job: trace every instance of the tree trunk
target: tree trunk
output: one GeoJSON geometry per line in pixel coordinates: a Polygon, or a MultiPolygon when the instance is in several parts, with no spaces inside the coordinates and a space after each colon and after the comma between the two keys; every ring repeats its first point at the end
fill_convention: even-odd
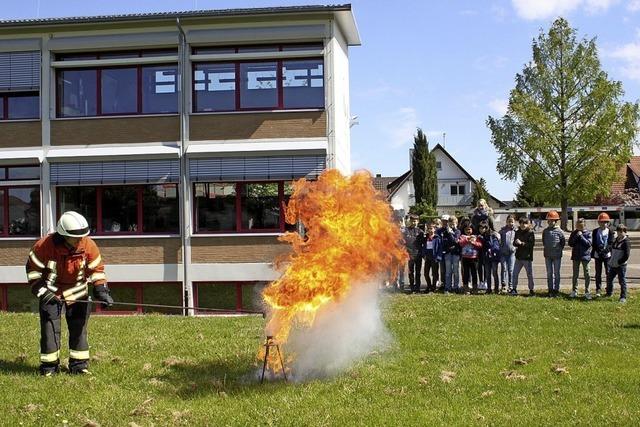
{"type": "Polygon", "coordinates": [[[568,215],[568,199],[565,194],[564,192],[561,198],[561,226],[562,230],[567,231],[568,215]]]}

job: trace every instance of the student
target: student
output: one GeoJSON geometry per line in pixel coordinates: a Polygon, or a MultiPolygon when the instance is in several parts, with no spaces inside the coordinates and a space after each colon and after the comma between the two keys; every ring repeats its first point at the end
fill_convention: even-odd
{"type": "Polygon", "coordinates": [[[500,289],[500,284],[498,276],[498,266],[500,263],[501,258],[500,253],[500,235],[489,228],[488,222],[482,221],[479,225],[481,244],[482,242],[481,258],[483,265],[484,274],[486,285],[486,294],[492,294],[492,276],[495,289],[495,293],[498,294],[500,289]]]}
{"type": "Polygon", "coordinates": [[[419,220],[418,216],[412,214],[410,217],[410,222],[408,227],[406,227],[403,233],[404,241],[406,250],[409,256],[408,265],[408,273],[411,292],[418,293],[420,289],[421,281],[422,251],[422,247],[424,240],[424,233],[418,226],[419,220]]]}
{"type": "Polygon", "coordinates": [[[612,243],[612,253],[608,262],[609,268],[609,274],[607,277],[606,296],[611,297],[613,293],[613,281],[617,275],[621,290],[619,303],[626,303],[626,292],[627,290],[626,275],[627,262],[630,255],[630,244],[627,235],[627,230],[625,224],[619,224],[616,229],[617,235],[615,239],[612,243]]]}
{"type": "Polygon", "coordinates": [[[513,215],[509,214],[506,219],[506,224],[500,231],[500,244],[501,266],[501,289],[504,293],[506,289],[511,290],[513,283],[513,272],[515,260],[515,256],[516,248],[513,243],[515,238],[515,232],[514,225],[515,221],[513,215]]]}
{"type": "Polygon", "coordinates": [[[589,264],[591,257],[591,235],[585,227],[585,218],[579,218],[576,223],[576,229],[570,235],[568,243],[572,250],[571,260],[573,264],[572,285],[572,291],[569,297],[574,298],[577,296],[577,285],[580,267],[582,265],[585,283],[585,297],[587,300],[591,299],[591,295],[589,291],[590,277],[589,264]]]}
{"type": "Polygon", "coordinates": [[[463,281],[465,294],[469,294],[469,281],[472,281],[472,289],[475,294],[478,288],[478,261],[482,244],[481,240],[477,236],[473,234],[473,227],[471,223],[467,223],[464,227],[464,233],[460,238],[459,244],[460,248],[462,262],[463,276],[463,281]]]}
{"type": "Polygon", "coordinates": [[[543,250],[547,274],[547,284],[550,297],[557,297],[559,294],[561,264],[563,249],[565,245],[565,237],[563,232],[558,225],[559,215],[557,211],[551,209],[546,216],[548,225],[543,231],[542,237],[543,243],[543,250]]]}
{"type": "Polygon", "coordinates": [[[524,267],[526,271],[528,280],[529,295],[534,296],[534,286],[532,265],[533,255],[533,250],[535,243],[535,234],[530,228],[531,224],[528,218],[524,217],[519,220],[519,229],[515,232],[514,245],[516,247],[514,268],[513,271],[513,281],[512,288],[510,292],[511,295],[517,295],[517,291],[518,277],[521,270],[524,267]]]}
{"type": "Polygon", "coordinates": [[[435,233],[436,227],[435,221],[427,225],[425,239],[423,247],[424,267],[424,275],[426,283],[426,288],[425,293],[434,292],[436,291],[436,286],[439,279],[439,267],[442,256],[441,247],[441,237],[435,233]],[[432,274],[432,279],[430,276],[430,271],[432,274]]]}
{"type": "Polygon", "coordinates": [[[608,261],[611,256],[611,245],[614,239],[614,233],[609,227],[610,218],[608,214],[604,212],[599,214],[598,219],[599,227],[593,230],[592,235],[592,247],[591,256],[595,261],[595,273],[596,297],[601,297],[603,265],[604,267],[605,281],[608,275],[608,261]]]}
{"type": "Polygon", "coordinates": [[[454,291],[459,292],[459,274],[460,252],[459,244],[460,232],[457,228],[457,218],[454,216],[443,215],[443,227],[441,228],[442,248],[442,256],[444,263],[445,274],[444,289],[445,294],[454,291]]]}

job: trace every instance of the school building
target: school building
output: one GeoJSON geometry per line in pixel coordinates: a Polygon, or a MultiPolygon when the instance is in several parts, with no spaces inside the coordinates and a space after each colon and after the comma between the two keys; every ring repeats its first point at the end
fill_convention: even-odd
{"type": "Polygon", "coordinates": [[[63,211],[74,210],[86,216],[106,264],[109,282],[115,301],[213,307],[230,310],[252,309],[261,286],[279,276],[272,266],[273,259],[289,249],[276,238],[292,227],[284,222],[283,207],[290,194],[292,179],[317,177],[326,167],[350,174],[349,48],[361,43],[350,4],[330,6],[305,6],[0,21],[0,310],[32,310],[36,302],[26,285],[25,264],[30,248],[38,238],[53,231],[57,219],[63,211]]]}

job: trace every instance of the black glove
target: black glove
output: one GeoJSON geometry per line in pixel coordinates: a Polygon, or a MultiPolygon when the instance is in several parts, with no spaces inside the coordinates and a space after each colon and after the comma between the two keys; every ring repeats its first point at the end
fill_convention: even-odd
{"type": "Polygon", "coordinates": [[[32,294],[40,299],[40,302],[43,306],[52,302],[60,303],[60,299],[51,290],[46,287],[46,282],[42,279],[37,281],[31,286],[31,290],[32,294]]]}
{"type": "Polygon", "coordinates": [[[113,307],[114,302],[110,294],[108,287],[105,285],[99,285],[94,287],[93,295],[96,300],[101,302],[104,307],[113,307]]]}

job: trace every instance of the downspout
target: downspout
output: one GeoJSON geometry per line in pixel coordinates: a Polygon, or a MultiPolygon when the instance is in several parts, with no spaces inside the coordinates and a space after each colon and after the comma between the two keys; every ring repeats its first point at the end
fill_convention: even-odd
{"type": "MultiPolygon", "coordinates": [[[[189,125],[189,112],[187,100],[188,92],[187,88],[188,78],[187,62],[188,54],[186,36],[180,23],[180,19],[176,17],[176,26],[179,32],[178,61],[179,105],[180,127],[180,171],[181,197],[179,197],[181,222],[181,237],[182,259],[183,270],[182,271],[183,293],[184,297],[183,302],[185,307],[194,307],[192,282],[190,276],[191,250],[191,209],[188,164],[186,155],[189,137],[188,133],[189,125]]],[[[183,315],[194,315],[194,311],[184,308],[183,315]]]]}

